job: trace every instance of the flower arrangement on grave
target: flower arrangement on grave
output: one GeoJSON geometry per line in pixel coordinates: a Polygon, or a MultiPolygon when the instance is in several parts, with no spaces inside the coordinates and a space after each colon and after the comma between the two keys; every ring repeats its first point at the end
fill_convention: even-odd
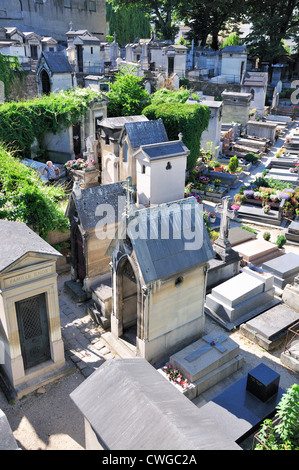
{"type": "Polygon", "coordinates": [[[206,176],[200,176],[199,178],[199,182],[203,184],[208,184],[210,180],[210,178],[206,176]]]}
{"type": "Polygon", "coordinates": [[[221,183],[221,180],[219,179],[215,179],[214,181],[214,185],[215,187],[219,187],[221,183]]]}
{"type": "Polygon", "coordinates": [[[163,370],[169,380],[170,381],[181,386],[182,388],[187,389],[190,384],[188,380],[189,379],[184,378],[180,370],[172,367],[171,366],[170,364],[164,366],[162,370],[163,370]]]}
{"type": "Polygon", "coordinates": [[[211,223],[215,223],[216,219],[216,215],[214,214],[210,214],[210,221],[211,223]]]}
{"type": "Polygon", "coordinates": [[[291,141],[291,137],[286,137],[285,142],[286,143],[290,143],[291,141]]]}
{"type": "Polygon", "coordinates": [[[282,192],[278,194],[279,199],[284,200],[289,200],[291,196],[291,195],[285,192],[282,192]]]}
{"type": "Polygon", "coordinates": [[[295,210],[296,215],[298,216],[299,214],[299,210],[297,207],[295,210]]]}
{"type": "Polygon", "coordinates": [[[277,202],[279,198],[277,193],[271,193],[270,196],[269,195],[271,201],[273,202],[277,202]]]}
{"type": "MultiPolygon", "coordinates": [[[[82,170],[88,166],[88,162],[81,158],[77,158],[79,159],[70,160],[66,162],[64,166],[65,166],[66,169],[81,170],[82,170]]],[[[91,160],[92,164],[95,164],[95,162],[92,158],[91,160]]]]}
{"type": "Polygon", "coordinates": [[[254,194],[254,199],[259,199],[261,195],[261,192],[259,191],[255,191],[254,194]]]}
{"type": "Polygon", "coordinates": [[[248,190],[244,190],[243,194],[247,197],[245,198],[253,198],[254,196],[254,190],[252,189],[246,189],[248,190]]]}
{"type": "Polygon", "coordinates": [[[235,204],[234,203],[231,207],[231,210],[236,211],[238,211],[240,207],[239,205],[235,204]]]}
{"type": "Polygon", "coordinates": [[[271,206],[269,205],[265,205],[263,209],[266,214],[270,212],[271,208],[271,206]]]}
{"type": "Polygon", "coordinates": [[[185,196],[189,196],[191,194],[191,190],[194,188],[194,184],[190,182],[191,183],[188,183],[185,187],[184,192],[185,196]]]}

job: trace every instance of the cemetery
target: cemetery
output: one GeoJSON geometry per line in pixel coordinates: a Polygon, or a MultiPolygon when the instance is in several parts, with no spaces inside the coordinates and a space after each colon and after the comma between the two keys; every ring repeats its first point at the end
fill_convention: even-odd
{"type": "MultiPolygon", "coordinates": [[[[243,38],[228,43],[210,31],[206,38],[196,33],[198,45],[186,36],[179,40],[159,23],[164,16],[157,15],[148,38],[140,37],[134,20],[127,40],[120,39],[119,20],[104,29],[105,1],[89,2],[80,22],[71,3],[52,5],[54,18],[59,6],[66,29],[43,27],[40,20],[45,13],[37,1],[32,16],[5,1],[5,9],[0,11],[0,67],[4,82],[0,81],[0,294],[0,449],[10,450],[72,447],[86,450],[171,451],[228,450],[255,449],[253,439],[297,393],[299,364],[299,139],[298,108],[292,104],[290,78],[296,79],[296,59],[273,66],[256,56],[243,38]],[[25,70],[34,77],[34,90],[28,90],[21,79],[25,70]],[[59,174],[59,178],[52,177],[50,161],[59,174]],[[32,31],[22,31],[24,18],[32,31]],[[23,90],[18,96],[16,82],[23,90]],[[69,14],[73,8],[75,23],[69,14]]],[[[194,12],[174,3],[177,19],[186,16],[192,32],[194,12]]],[[[298,439],[292,435],[285,445],[298,449],[298,439]]],[[[114,15],[126,14],[121,1],[119,10],[109,3],[114,15]]],[[[149,20],[139,8],[139,23],[149,20]]]]}

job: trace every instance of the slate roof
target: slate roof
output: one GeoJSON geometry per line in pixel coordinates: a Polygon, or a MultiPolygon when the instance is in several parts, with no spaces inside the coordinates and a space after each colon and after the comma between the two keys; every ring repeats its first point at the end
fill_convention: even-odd
{"type": "Polygon", "coordinates": [[[63,73],[72,72],[72,68],[66,56],[63,52],[51,52],[43,51],[41,57],[45,57],[44,58],[52,73],[63,73]]]}
{"type": "Polygon", "coordinates": [[[125,123],[130,122],[144,121],[148,121],[148,117],[141,115],[136,115],[134,116],[114,117],[102,119],[100,123],[100,127],[102,127],[114,129],[121,129],[124,125],[125,123]]]}
{"type": "Polygon", "coordinates": [[[180,141],[171,141],[164,143],[152,144],[141,146],[140,149],[150,160],[160,159],[173,157],[178,156],[187,155],[191,152],[187,148],[183,143],[184,142],[180,141]]]}
{"type": "MultiPolygon", "coordinates": [[[[129,217],[126,230],[132,244],[145,284],[149,284],[157,280],[173,276],[183,271],[200,265],[207,262],[215,256],[204,222],[200,206],[194,197],[142,209],[137,211],[129,217]]],[[[115,248],[117,240],[113,240],[106,254],[111,254],[115,248]]],[[[125,221],[124,219],[119,227],[119,233],[123,235],[125,221]]]]}
{"type": "Polygon", "coordinates": [[[242,45],[238,45],[233,46],[227,46],[222,49],[222,52],[228,53],[232,53],[236,52],[240,53],[242,52],[246,52],[246,46],[242,45]]]}
{"type": "Polygon", "coordinates": [[[71,200],[73,200],[80,220],[80,224],[83,230],[87,231],[96,227],[96,225],[104,216],[106,222],[117,223],[118,210],[121,214],[124,210],[124,208],[118,206],[126,201],[118,197],[127,195],[122,182],[110,184],[83,189],[76,190],[74,186],[69,204],[65,214],[66,217],[69,217],[70,205],[71,200]],[[111,213],[105,213],[101,215],[100,211],[96,214],[97,209],[102,204],[109,204],[111,207],[111,213]],[[111,220],[108,219],[111,214],[111,220]]]}
{"type": "Polygon", "coordinates": [[[130,359],[118,359],[108,360],[70,394],[72,400],[90,424],[105,449],[116,450],[197,450],[242,450],[237,444],[216,426],[208,416],[202,416],[200,410],[187,398],[170,383],[150,364],[144,358],[132,358],[130,359]]]}
{"type": "Polygon", "coordinates": [[[31,253],[37,253],[43,255],[49,255],[57,257],[62,255],[38,235],[23,223],[4,220],[0,220],[0,231],[2,240],[0,244],[0,272],[4,271],[7,268],[25,255],[31,253]]]}
{"type": "Polygon", "coordinates": [[[142,145],[152,144],[162,142],[166,142],[169,140],[163,123],[162,118],[157,120],[127,123],[126,122],[124,126],[130,141],[132,147],[138,147],[142,145]]]}

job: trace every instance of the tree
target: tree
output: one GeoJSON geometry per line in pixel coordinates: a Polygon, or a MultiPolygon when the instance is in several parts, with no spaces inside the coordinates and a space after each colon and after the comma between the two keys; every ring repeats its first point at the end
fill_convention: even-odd
{"type": "Polygon", "coordinates": [[[107,11],[106,18],[109,24],[109,32],[113,42],[114,33],[116,34],[117,42],[120,46],[133,42],[136,37],[141,38],[151,38],[151,28],[149,20],[145,13],[134,4],[131,8],[121,7],[115,9],[111,3],[107,3],[107,11]]]}
{"type": "Polygon", "coordinates": [[[236,0],[191,0],[187,2],[181,1],[177,5],[176,9],[178,17],[186,23],[191,29],[188,37],[197,41],[201,41],[201,46],[206,46],[209,34],[212,38],[212,48],[216,51],[219,47],[219,33],[234,28],[236,23],[240,20],[244,12],[243,7],[243,3],[236,0]]]}
{"type": "Polygon", "coordinates": [[[267,2],[260,2],[260,0],[247,0],[247,19],[252,25],[251,31],[245,39],[251,54],[257,56],[260,60],[269,62],[270,66],[274,64],[277,57],[286,53],[282,40],[298,36],[299,26],[299,0],[267,0],[267,2]]]}
{"type": "Polygon", "coordinates": [[[116,79],[111,85],[110,90],[107,94],[109,100],[107,107],[107,113],[109,117],[123,116],[136,115],[141,114],[142,111],[148,103],[149,98],[149,94],[144,88],[142,82],[143,79],[124,69],[116,75],[116,79]]]}
{"type": "Polygon", "coordinates": [[[115,8],[123,7],[132,8],[135,6],[142,11],[147,15],[151,22],[155,24],[156,31],[157,37],[162,39],[174,41],[176,35],[179,29],[174,25],[172,20],[175,9],[178,3],[178,0],[160,0],[159,2],[156,0],[108,0],[115,8]]]}

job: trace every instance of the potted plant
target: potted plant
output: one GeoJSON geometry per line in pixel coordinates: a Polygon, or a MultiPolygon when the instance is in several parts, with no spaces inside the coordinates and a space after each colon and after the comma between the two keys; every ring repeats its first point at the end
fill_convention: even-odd
{"type": "Polygon", "coordinates": [[[259,191],[255,191],[254,194],[254,199],[258,200],[259,198],[260,200],[261,193],[259,191]]]}
{"type": "Polygon", "coordinates": [[[221,162],[216,161],[214,164],[214,171],[219,172],[223,170],[223,166],[219,163],[221,162]]]}
{"type": "Polygon", "coordinates": [[[213,223],[214,224],[216,220],[216,215],[214,214],[210,214],[210,223],[213,223]]]}
{"type": "Polygon", "coordinates": [[[284,206],[283,213],[285,217],[292,217],[292,216],[294,213],[294,206],[290,203],[292,202],[286,201],[288,202],[285,202],[284,206]]]}

